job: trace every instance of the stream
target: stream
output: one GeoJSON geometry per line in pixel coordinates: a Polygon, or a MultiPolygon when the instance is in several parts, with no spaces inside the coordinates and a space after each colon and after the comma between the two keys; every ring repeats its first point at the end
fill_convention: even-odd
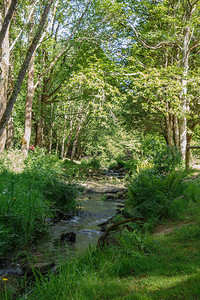
{"type": "MultiPolygon", "coordinates": [[[[14,290],[16,294],[24,294],[25,290],[20,288],[20,282],[21,278],[32,278],[30,282],[34,281],[34,279],[32,267],[38,269],[41,274],[45,274],[49,270],[56,271],[59,261],[71,256],[75,256],[80,254],[91,246],[96,246],[98,239],[102,233],[101,228],[101,224],[107,221],[115,215],[119,205],[123,204],[123,196],[125,189],[123,185],[118,182],[114,184],[102,181],[96,182],[93,181],[81,184],[87,189],[79,197],[79,209],[77,215],[67,220],[62,220],[56,223],[49,223],[49,231],[41,236],[35,241],[33,250],[31,256],[31,263],[23,253],[20,259],[18,256],[17,260],[12,262],[12,259],[7,258],[0,261],[0,278],[6,276],[9,280],[10,287],[14,290]],[[61,235],[71,232],[77,236],[74,242],[61,241],[61,235]]],[[[4,288],[3,282],[0,290],[4,288]]]]}
{"type": "MultiPolygon", "coordinates": [[[[99,237],[102,233],[101,228],[99,225],[112,217],[116,214],[117,205],[121,202],[120,200],[114,201],[106,201],[102,199],[102,196],[110,191],[112,192],[112,187],[106,188],[104,185],[104,189],[97,187],[96,186],[95,190],[89,193],[85,193],[81,194],[79,198],[80,208],[77,215],[72,218],[68,220],[62,220],[59,222],[50,226],[49,232],[38,239],[35,245],[35,251],[42,261],[48,260],[56,262],[59,258],[65,258],[70,253],[74,256],[81,253],[89,247],[89,245],[94,246],[96,245],[99,237]],[[76,238],[75,242],[69,242],[61,241],[61,235],[67,232],[72,232],[76,234],[76,238]]],[[[118,186],[114,189],[118,188],[118,186]]]]}

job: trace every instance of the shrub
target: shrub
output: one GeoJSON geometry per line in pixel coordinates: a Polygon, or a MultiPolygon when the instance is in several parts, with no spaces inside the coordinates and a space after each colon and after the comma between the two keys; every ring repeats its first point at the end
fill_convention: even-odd
{"type": "Polygon", "coordinates": [[[157,173],[166,173],[170,171],[175,170],[175,168],[181,165],[181,156],[180,152],[178,148],[174,146],[173,147],[167,146],[165,147],[163,147],[161,151],[156,151],[153,156],[153,160],[154,168],[155,169],[157,173]]]}
{"type": "Polygon", "coordinates": [[[52,180],[47,180],[44,185],[44,188],[43,193],[46,199],[48,199],[54,207],[64,210],[69,213],[74,212],[77,206],[77,202],[75,201],[81,189],[77,184],[65,183],[60,181],[55,178],[52,180]]]}
{"type": "Polygon", "coordinates": [[[69,168],[66,168],[66,166],[73,166],[73,163],[69,162],[64,165],[62,161],[56,156],[52,155],[47,155],[43,152],[40,151],[38,155],[34,153],[28,159],[26,163],[26,167],[25,171],[29,176],[33,178],[33,182],[35,182],[40,189],[44,197],[49,201],[51,206],[54,207],[65,210],[67,212],[71,212],[75,210],[77,202],[75,201],[80,190],[80,186],[66,182],[68,178],[72,179],[72,172],[68,177],[69,168]]]}
{"type": "Polygon", "coordinates": [[[126,206],[129,210],[133,216],[139,216],[148,219],[161,220],[159,219],[172,217],[177,215],[179,211],[183,208],[182,205],[183,201],[185,204],[184,195],[184,190],[187,188],[183,181],[183,173],[173,172],[165,176],[157,175],[151,172],[142,172],[134,178],[130,180],[128,187],[127,200],[126,206]],[[176,199],[182,199],[180,201],[176,199]],[[176,205],[176,211],[174,208],[176,205]]]}

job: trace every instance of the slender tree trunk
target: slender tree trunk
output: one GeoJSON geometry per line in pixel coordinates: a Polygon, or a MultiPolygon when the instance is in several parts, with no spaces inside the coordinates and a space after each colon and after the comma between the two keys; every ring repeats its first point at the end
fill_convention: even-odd
{"type": "Polygon", "coordinates": [[[169,112],[169,104],[167,101],[166,106],[167,110],[167,114],[165,118],[166,128],[167,144],[170,146],[174,145],[173,144],[173,128],[172,117],[170,113],[169,112]]]}
{"type": "Polygon", "coordinates": [[[77,130],[76,128],[75,138],[73,144],[71,157],[71,161],[73,161],[74,157],[75,157],[76,149],[77,144],[81,129],[86,116],[84,114],[78,123],[77,130]]]}
{"type": "Polygon", "coordinates": [[[43,135],[44,121],[42,117],[42,96],[40,93],[38,96],[38,113],[36,129],[35,146],[41,146],[42,144],[43,139],[43,135]]]}
{"type": "Polygon", "coordinates": [[[186,25],[183,32],[183,36],[182,57],[182,69],[183,71],[181,84],[182,86],[181,98],[182,104],[182,115],[179,122],[180,126],[180,149],[183,160],[185,160],[186,156],[187,136],[187,120],[186,115],[189,109],[189,106],[187,96],[188,73],[189,67],[189,49],[190,41],[192,33],[191,26],[191,18],[196,6],[192,7],[190,3],[188,3],[187,6],[185,14],[185,19],[186,25]]]}
{"type": "MultiPolygon", "coordinates": [[[[190,164],[191,153],[191,149],[187,149],[186,152],[186,169],[189,170],[190,164]]],[[[192,138],[192,134],[188,134],[187,137],[187,147],[189,147],[191,143],[192,138]]]]}
{"type": "Polygon", "coordinates": [[[36,143],[35,141],[36,146],[41,147],[43,143],[44,129],[44,119],[40,118],[38,121],[37,126],[36,141],[36,143]]]}
{"type": "Polygon", "coordinates": [[[78,159],[82,159],[81,158],[86,148],[86,145],[82,145],[84,146],[80,146],[80,150],[78,154],[78,159]]]}
{"type": "Polygon", "coordinates": [[[51,122],[52,120],[50,127],[50,131],[49,146],[49,154],[53,153],[52,152],[53,135],[53,131],[55,122],[55,120],[53,120],[54,114],[54,108],[52,103],[51,106],[51,122]]]}
{"type": "Polygon", "coordinates": [[[50,134],[49,145],[49,154],[53,153],[52,152],[52,148],[53,138],[53,133],[54,123],[55,125],[54,120],[51,124],[50,134]]]}
{"type": "Polygon", "coordinates": [[[59,139],[57,137],[56,148],[55,154],[57,155],[58,153],[59,143],[59,139]]]}
{"type": "MultiPolygon", "coordinates": [[[[1,119],[6,109],[7,103],[7,91],[8,83],[9,63],[10,58],[9,43],[9,26],[10,28],[9,24],[6,29],[6,31],[4,35],[4,39],[2,41],[2,47],[0,50],[0,119],[1,119]]],[[[0,14],[0,28],[2,29],[4,22],[5,17],[9,9],[11,2],[10,0],[4,0],[3,5],[4,3],[4,8],[0,14]]],[[[0,152],[4,152],[3,151],[5,147],[6,137],[6,129],[5,126],[3,132],[2,130],[2,135],[0,135],[0,152]]]]}
{"type": "Polygon", "coordinates": [[[10,119],[7,125],[7,133],[6,148],[7,150],[12,148],[13,147],[14,139],[14,123],[13,118],[10,118],[10,119]]]}
{"type": "MultiPolygon", "coordinates": [[[[27,94],[25,106],[25,117],[24,134],[22,139],[22,143],[21,150],[27,157],[30,141],[31,136],[32,116],[32,112],[33,100],[35,91],[34,82],[34,67],[35,55],[33,54],[31,61],[29,65],[28,71],[27,90],[27,94]]],[[[33,13],[30,20],[30,25],[29,40],[31,43],[32,37],[33,39],[34,27],[34,11],[33,13]]]]}
{"type": "MultiPolygon", "coordinates": [[[[78,114],[73,125],[73,118],[71,118],[70,123],[69,133],[68,136],[66,145],[64,155],[63,159],[64,157],[64,160],[67,156],[71,140],[72,135],[75,127],[78,120],[78,114]]],[[[78,111],[79,113],[79,110],[78,111]]]]}
{"type": "Polygon", "coordinates": [[[175,146],[179,147],[180,146],[179,135],[179,127],[178,120],[176,116],[174,116],[173,120],[174,138],[174,142],[175,146]]]}
{"type": "Polygon", "coordinates": [[[72,162],[75,156],[76,151],[76,147],[78,140],[81,127],[82,126],[78,126],[77,130],[76,131],[75,138],[73,144],[71,158],[71,160],[72,162]]]}
{"type": "Polygon", "coordinates": [[[64,160],[67,156],[69,148],[72,135],[73,131],[71,130],[69,133],[67,141],[65,148],[64,156],[63,158],[64,160]]]}
{"type": "Polygon", "coordinates": [[[5,110],[0,116],[0,136],[2,135],[11,115],[13,108],[20,90],[27,70],[32,57],[34,53],[41,36],[43,28],[45,24],[50,9],[53,3],[53,0],[47,0],[44,10],[42,15],[35,35],[33,41],[30,46],[26,54],[26,56],[18,74],[13,91],[10,97],[5,110]]]}
{"type": "Polygon", "coordinates": [[[59,126],[57,137],[56,148],[56,155],[58,155],[59,146],[60,140],[61,131],[61,127],[59,126]]]}
{"type": "Polygon", "coordinates": [[[64,159],[64,153],[65,147],[66,133],[66,127],[67,119],[67,115],[65,114],[64,126],[63,135],[62,141],[61,154],[62,159],[64,159]]]}
{"type": "Polygon", "coordinates": [[[43,146],[44,136],[44,135],[45,117],[46,113],[47,97],[48,99],[47,92],[47,82],[45,78],[43,81],[42,93],[38,98],[38,108],[39,106],[38,113],[37,131],[36,138],[36,146],[41,147],[43,146]]]}
{"type": "Polygon", "coordinates": [[[5,17],[2,23],[1,21],[0,34],[0,48],[2,47],[3,49],[3,42],[5,37],[9,30],[10,22],[14,13],[15,12],[18,1],[19,0],[4,0],[5,16],[5,17]]]}

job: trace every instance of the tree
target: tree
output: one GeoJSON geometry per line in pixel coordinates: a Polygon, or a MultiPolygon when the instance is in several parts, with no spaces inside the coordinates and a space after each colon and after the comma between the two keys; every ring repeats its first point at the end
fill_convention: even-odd
{"type": "MultiPolygon", "coordinates": [[[[149,112],[155,111],[156,106],[161,113],[166,129],[164,130],[168,144],[172,144],[174,135],[174,140],[179,144],[183,159],[185,159],[186,147],[190,140],[187,141],[187,122],[190,118],[193,105],[191,98],[193,98],[194,90],[188,96],[188,85],[190,81],[189,77],[195,60],[199,63],[197,57],[197,49],[199,46],[199,16],[200,12],[199,1],[186,1],[188,0],[159,2],[145,1],[136,2],[131,1],[115,1],[111,3],[107,13],[107,20],[114,31],[121,30],[121,36],[116,40],[110,42],[120,45],[120,39],[124,39],[123,48],[120,49],[123,57],[120,61],[124,69],[124,73],[133,73],[127,78],[127,82],[131,82],[131,88],[134,89],[135,79],[137,75],[144,83],[146,75],[149,81],[156,82],[155,73],[158,80],[155,88],[151,87],[151,93],[145,92],[147,98],[140,96],[140,104],[142,97],[144,101],[144,106],[152,107],[149,112]],[[165,83],[158,73],[163,74],[163,68],[166,74],[170,69],[170,77],[165,83]],[[171,84],[172,80],[174,85],[171,91],[171,84]],[[176,104],[174,99],[179,99],[176,104]],[[150,72],[153,77],[148,76],[150,72]],[[142,46],[142,51],[138,48],[142,46]],[[157,83],[162,80],[162,84],[157,83]],[[151,71],[154,67],[154,72],[151,71]],[[176,90],[173,89],[176,85],[176,90]]],[[[145,84],[139,91],[145,90],[145,84]]],[[[137,76],[136,78],[136,85],[138,89],[137,76]]],[[[150,82],[146,86],[147,89],[151,84],[150,82]]],[[[136,95],[132,96],[135,100],[136,95]]],[[[130,102],[130,93],[128,98],[130,102]]]]}
{"type": "MultiPolygon", "coordinates": [[[[3,112],[0,117],[0,136],[3,136],[2,135],[11,115],[13,107],[15,103],[21,87],[27,70],[30,62],[37,46],[41,37],[43,28],[44,28],[48,15],[50,9],[53,3],[53,0],[47,0],[39,23],[37,27],[37,29],[32,42],[28,49],[24,60],[20,69],[11,95],[7,103],[6,107],[5,109],[5,104],[1,104],[2,108],[2,112],[3,112]]],[[[8,72],[3,73],[2,71],[2,82],[6,83],[8,79],[8,72]]],[[[5,47],[6,48],[3,44],[10,38],[8,36],[6,39],[6,34],[4,39],[3,39],[1,52],[5,51],[5,47]]],[[[7,29],[7,31],[7,36],[9,33],[7,29]]],[[[6,89],[4,93],[7,93],[6,89]]]]}

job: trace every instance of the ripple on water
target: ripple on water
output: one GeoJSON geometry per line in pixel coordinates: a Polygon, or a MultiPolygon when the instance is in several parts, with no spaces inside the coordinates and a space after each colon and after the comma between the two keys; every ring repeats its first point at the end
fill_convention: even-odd
{"type": "Polygon", "coordinates": [[[84,195],[84,200],[81,200],[80,210],[77,216],[73,217],[72,219],[59,222],[50,227],[50,232],[46,235],[40,238],[37,242],[36,251],[40,253],[48,256],[48,262],[51,257],[51,260],[56,261],[60,258],[57,257],[65,258],[67,254],[68,256],[70,251],[72,255],[75,255],[82,252],[87,249],[90,245],[95,246],[101,233],[98,225],[106,221],[110,218],[116,213],[117,203],[111,202],[107,202],[102,200],[102,195],[88,195],[84,195]],[[61,235],[67,232],[74,232],[76,235],[76,241],[70,245],[64,242],[61,242],[60,239],[61,235]]]}

